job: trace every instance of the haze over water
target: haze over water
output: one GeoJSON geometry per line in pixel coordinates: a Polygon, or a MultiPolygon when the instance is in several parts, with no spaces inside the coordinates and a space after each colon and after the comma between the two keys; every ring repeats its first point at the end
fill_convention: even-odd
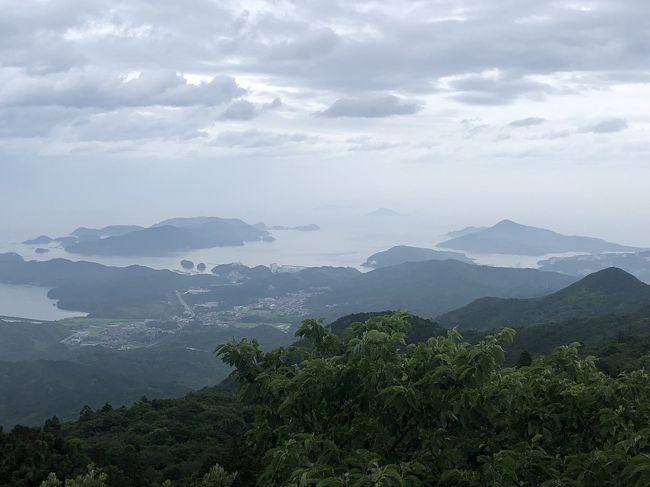
{"type": "MultiPolygon", "coordinates": [[[[318,223],[322,230],[310,232],[290,231],[272,231],[275,242],[248,243],[242,246],[209,248],[161,256],[95,256],[67,253],[54,242],[49,245],[22,245],[20,241],[40,235],[38,231],[15,238],[11,241],[0,241],[0,252],[16,252],[28,260],[48,260],[54,258],[64,258],[76,261],[82,260],[98,262],[106,265],[117,266],[142,265],[154,268],[180,270],[180,260],[187,259],[197,263],[204,262],[208,267],[237,261],[249,266],[277,264],[312,267],[317,266],[344,266],[364,269],[361,265],[368,256],[396,245],[408,245],[435,249],[436,244],[447,239],[446,232],[459,228],[429,221],[415,216],[375,217],[361,215],[345,218],[325,218],[306,220],[297,223],[318,223]],[[34,251],[39,247],[49,248],[49,253],[38,254],[34,251]]],[[[537,262],[547,256],[496,255],[488,254],[467,254],[481,264],[497,266],[535,267],[537,262]]],[[[48,235],[52,237],[65,235],[73,229],[68,229],[59,234],[48,235]]]]}
{"type": "Polygon", "coordinates": [[[44,320],[49,321],[75,317],[86,316],[86,313],[62,310],[56,307],[56,301],[49,299],[47,295],[49,289],[43,287],[24,285],[13,285],[0,283],[0,316],[18,317],[39,320],[44,320]]]}

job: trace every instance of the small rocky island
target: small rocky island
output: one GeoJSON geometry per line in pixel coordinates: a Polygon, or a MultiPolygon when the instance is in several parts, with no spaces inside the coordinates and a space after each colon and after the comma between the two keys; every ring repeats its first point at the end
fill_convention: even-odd
{"type": "Polygon", "coordinates": [[[185,259],[180,262],[182,268],[186,270],[191,270],[195,268],[194,262],[185,259]]]}

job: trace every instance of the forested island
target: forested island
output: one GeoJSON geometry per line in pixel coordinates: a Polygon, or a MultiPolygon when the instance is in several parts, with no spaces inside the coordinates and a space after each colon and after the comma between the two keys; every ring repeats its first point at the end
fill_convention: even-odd
{"type": "Polygon", "coordinates": [[[473,263],[474,261],[463,253],[447,251],[443,251],[426,248],[413,247],[413,246],[400,245],[392,247],[386,251],[378,252],[368,257],[362,266],[370,268],[379,268],[402,264],[406,262],[417,262],[431,260],[456,260],[468,263],[473,263]]]}
{"type": "Polygon", "coordinates": [[[37,245],[57,242],[68,252],[73,254],[107,256],[155,256],[197,249],[227,246],[241,246],[248,242],[274,241],[268,230],[246,223],[240,219],[211,217],[170,218],[149,227],[134,225],[112,225],[101,228],[93,228],[79,227],[68,235],[54,239],[44,236],[22,242],[27,245],[37,245]]]}
{"type": "Polygon", "coordinates": [[[634,247],[608,242],[598,238],[579,236],[568,236],[549,230],[520,224],[510,220],[502,220],[490,228],[478,227],[470,227],[451,234],[455,237],[438,244],[440,247],[471,252],[501,254],[530,255],[542,255],[554,253],[573,252],[599,253],[604,252],[628,252],[642,250],[634,247]]]}

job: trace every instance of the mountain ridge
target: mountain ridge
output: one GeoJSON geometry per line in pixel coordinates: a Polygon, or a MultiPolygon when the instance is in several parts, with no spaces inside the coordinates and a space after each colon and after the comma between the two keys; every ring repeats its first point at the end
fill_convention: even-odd
{"type": "Polygon", "coordinates": [[[589,275],[565,288],[546,296],[524,299],[506,299],[495,297],[486,297],[478,299],[468,305],[439,316],[438,320],[446,326],[455,326],[461,329],[486,329],[506,327],[524,327],[541,323],[611,314],[630,313],[650,304],[650,287],[630,274],[618,268],[609,268],[589,275]]]}
{"type": "Polygon", "coordinates": [[[548,273],[533,269],[506,268],[474,265],[454,260],[431,260],[420,262],[408,262],[398,265],[379,268],[342,283],[327,292],[312,297],[308,301],[313,310],[330,317],[379,309],[402,309],[425,318],[430,318],[467,304],[480,297],[496,294],[505,297],[524,297],[539,296],[556,291],[574,282],[577,278],[557,273],[548,273]]]}

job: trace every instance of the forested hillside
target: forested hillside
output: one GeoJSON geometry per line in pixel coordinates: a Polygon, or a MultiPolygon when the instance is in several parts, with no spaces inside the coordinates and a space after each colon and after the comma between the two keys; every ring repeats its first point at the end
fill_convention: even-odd
{"type": "MultiPolygon", "coordinates": [[[[24,320],[3,321],[0,317],[0,425],[9,428],[18,423],[25,425],[37,425],[55,414],[62,420],[74,419],[85,404],[97,408],[108,402],[114,405],[130,404],[146,394],[151,398],[178,397],[191,391],[217,384],[229,375],[229,368],[213,356],[213,347],[228,340],[255,337],[264,349],[269,350],[290,343],[293,337],[271,326],[255,326],[243,328],[211,327],[196,325],[187,325],[181,334],[167,334],[157,342],[142,347],[120,349],[97,346],[68,347],[61,343],[62,338],[69,337],[73,330],[61,322],[32,322],[24,320]]],[[[99,323],[105,328],[111,324],[99,323]]]]}
{"type": "Polygon", "coordinates": [[[541,272],[535,269],[523,269],[480,266],[452,260],[431,260],[422,262],[410,262],[377,269],[349,280],[341,281],[329,291],[309,297],[307,304],[317,315],[332,318],[351,313],[375,311],[379,309],[403,309],[423,317],[433,317],[470,303],[476,299],[486,296],[495,296],[505,298],[525,298],[542,296],[559,290],[575,282],[577,278],[556,273],[541,272]]]}
{"type": "MultiPolygon", "coordinates": [[[[133,406],[114,409],[107,405],[97,410],[84,407],[77,422],[48,421],[42,429],[18,427],[0,436],[3,459],[0,472],[3,486],[37,486],[52,472],[51,479],[72,479],[88,471],[94,486],[294,485],[429,486],[649,485],[650,479],[650,445],[644,441],[650,416],[650,377],[642,367],[629,368],[625,375],[613,376],[601,372],[593,358],[584,356],[577,344],[561,346],[551,353],[511,369],[502,367],[514,331],[505,329],[470,345],[455,330],[442,335],[439,325],[426,320],[412,320],[408,315],[380,313],[343,319],[329,328],[310,320],[303,323],[294,346],[264,353],[253,339],[220,345],[218,355],[236,370],[227,386],[236,392],[212,389],[174,400],[142,400],[133,406]],[[418,330],[418,337],[408,330],[412,326],[418,330]]],[[[646,332],[640,321],[631,331],[646,332]]]]}
{"type": "MultiPolygon", "coordinates": [[[[613,314],[590,318],[574,319],[558,322],[554,322],[518,329],[513,343],[508,349],[507,364],[512,364],[522,351],[536,355],[549,353],[558,346],[575,342],[585,345],[587,350],[599,350],[595,355],[603,361],[608,354],[609,345],[632,342],[643,343],[646,336],[650,336],[650,307],[634,313],[622,315],[613,314]]],[[[640,357],[629,349],[628,352],[636,358],[640,357]]]]}
{"type": "Polygon", "coordinates": [[[561,290],[543,297],[524,299],[507,299],[492,297],[481,298],[464,307],[441,315],[438,320],[446,326],[464,329],[479,329],[483,330],[504,327],[523,327],[553,321],[562,321],[574,318],[585,318],[613,314],[630,313],[650,305],[650,286],[640,281],[635,277],[620,269],[609,268],[592,274],[561,290]]]}

